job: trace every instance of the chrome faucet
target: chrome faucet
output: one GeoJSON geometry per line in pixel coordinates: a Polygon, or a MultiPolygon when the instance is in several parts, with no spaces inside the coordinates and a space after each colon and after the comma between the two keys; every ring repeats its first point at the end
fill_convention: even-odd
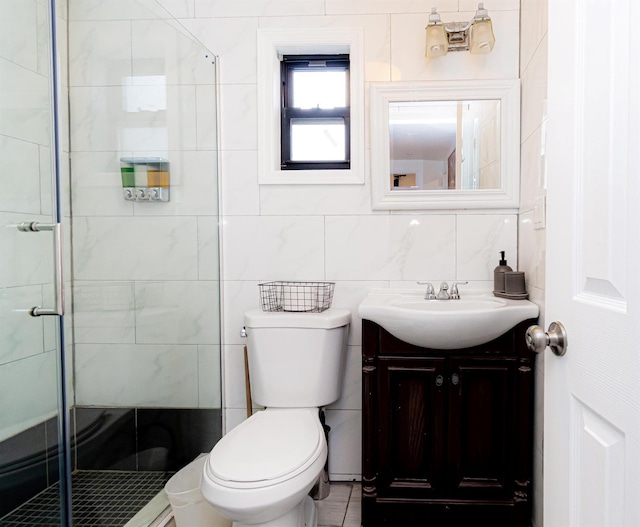
{"type": "Polygon", "coordinates": [[[426,285],[427,287],[424,298],[427,300],[456,300],[461,298],[458,289],[458,285],[465,285],[469,283],[467,281],[452,282],[451,291],[449,294],[449,287],[446,281],[441,283],[439,292],[436,295],[433,285],[429,282],[416,282],[420,285],[426,285]]]}
{"type": "Polygon", "coordinates": [[[435,291],[433,285],[429,282],[417,282],[417,284],[422,285],[426,285],[427,287],[424,298],[427,300],[432,300],[436,299],[435,291]]]}
{"type": "Polygon", "coordinates": [[[448,294],[448,289],[449,287],[447,283],[448,282],[442,282],[440,286],[440,289],[436,297],[439,300],[448,300],[451,298],[449,292],[448,294]]]}

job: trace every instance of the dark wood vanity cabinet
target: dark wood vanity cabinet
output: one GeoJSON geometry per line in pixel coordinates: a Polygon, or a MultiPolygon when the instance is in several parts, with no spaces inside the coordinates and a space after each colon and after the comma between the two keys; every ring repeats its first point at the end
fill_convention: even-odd
{"type": "Polygon", "coordinates": [[[385,526],[457,526],[490,525],[494,527],[529,527],[530,512],[533,436],[533,394],[534,354],[525,346],[525,331],[535,320],[525,321],[492,342],[472,348],[456,350],[437,350],[417,347],[399,340],[371,321],[363,320],[363,436],[362,527],[385,526]]]}

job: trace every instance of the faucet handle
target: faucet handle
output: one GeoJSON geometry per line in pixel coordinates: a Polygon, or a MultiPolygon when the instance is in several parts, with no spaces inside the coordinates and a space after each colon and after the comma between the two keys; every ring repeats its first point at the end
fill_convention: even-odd
{"type": "Polygon", "coordinates": [[[451,299],[460,299],[459,291],[457,286],[460,285],[464,285],[468,284],[468,281],[463,281],[459,282],[454,282],[452,285],[450,296],[451,299]]]}
{"type": "Polygon", "coordinates": [[[424,298],[428,300],[432,300],[436,297],[434,288],[431,282],[417,282],[417,284],[422,285],[426,285],[427,287],[426,291],[425,296],[424,298]]]}

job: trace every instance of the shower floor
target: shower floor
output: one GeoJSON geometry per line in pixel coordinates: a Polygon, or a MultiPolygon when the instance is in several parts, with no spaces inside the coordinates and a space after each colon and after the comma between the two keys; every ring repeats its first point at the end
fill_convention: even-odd
{"type": "MultiPolygon", "coordinates": [[[[72,514],[74,527],[123,527],[132,518],[153,498],[160,492],[173,473],[167,472],[122,471],[77,471],[72,476],[72,514]]],[[[60,527],[59,518],[59,484],[50,487],[7,515],[0,519],[0,527],[28,526],[33,527],[60,527]]]]}

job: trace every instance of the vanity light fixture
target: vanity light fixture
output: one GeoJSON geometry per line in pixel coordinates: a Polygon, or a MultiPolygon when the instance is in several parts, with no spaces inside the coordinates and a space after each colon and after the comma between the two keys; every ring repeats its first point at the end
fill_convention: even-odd
{"type": "Polygon", "coordinates": [[[455,22],[443,23],[435,7],[432,10],[426,30],[426,55],[428,59],[444,55],[449,51],[463,51],[467,50],[472,53],[490,53],[495,42],[491,18],[481,2],[474,17],[468,22],[455,22]]]}

